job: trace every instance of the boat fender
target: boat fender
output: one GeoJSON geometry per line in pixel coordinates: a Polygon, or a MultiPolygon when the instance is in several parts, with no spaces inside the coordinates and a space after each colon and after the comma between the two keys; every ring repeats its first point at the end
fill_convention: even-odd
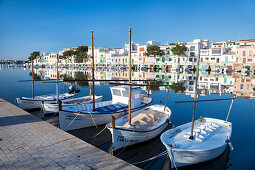
{"type": "Polygon", "coordinates": [[[200,116],[199,121],[199,123],[205,123],[207,121],[203,118],[205,117],[200,116]]]}
{"type": "Polygon", "coordinates": [[[226,139],[225,143],[226,142],[229,146],[231,151],[235,149],[234,148],[231,143],[229,139],[226,139]]]}

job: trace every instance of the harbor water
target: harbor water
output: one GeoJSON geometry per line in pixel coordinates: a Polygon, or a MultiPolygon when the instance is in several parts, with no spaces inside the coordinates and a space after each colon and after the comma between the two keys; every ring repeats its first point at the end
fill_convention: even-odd
{"type": "MultiPolygon", "coordinates": [[[[221,74],[201,72],[199,79],[199,100],[206,99],[222,99],[237,96],[234,102],[230,113],[229,120],[233,125],[231,140],[234,150],[227,148],[223,154],[213,160],[184,168],[182,169],[255,169],[254,159],[255,147],[255,138],[254,134],[255,124],[255,80],[254,75],[244,75],[232,73],[226,74],[221,74]]],[[[194,99],[194,78],[195,74],[191,72],[187,73],[168,73],[163,70],[153,70],[141,72],[135,70],[132,74],[132,79],[155,79],[160,80],[162,84],[177,84],[176,88],[171,90],[168,97],[167,105],[172,111],[171,122],[174,127],[192,121],[193,103],[187,103],[177,104],[176,101],[189,101],[194,99]]],[[[0,87],[0,97],[16,105],[15,99],[19,97],[32,97],[32,85],[31,81],[23,82],[18,82],[21,80],[31,80],[31,70],[22,68],[10,68],[6,65],[1,65],[0,70],[0,76],[1,80],[0,87]]],[[[146,142],[125,148],[114,155],[130,163],[134,163],[146,160],[160,154],[166,150],[158,137],[146,142]]],[[[105,126],[99,126],[69,131],[69,133],[107,152],[112,153],[111,148],[111,134],[107,129],[103,130],[105,126]],[[98,134],[102,129],[102,133],[98,134]]],[[[225,120],[232,100],[220,101],[202,102],[197,104],[196,119],[201,116],[221,119],[225,120]]],[[[143,169],[169,169],[170,165],[170,161],[167,154],[160,157],[135,165],[143,169]]],[[[72,69],[64,68],[60,70],[60,78],[85,79],[89,79],[91,75],[91,71],[80,68],[74,68],[72,69]]],[[[96,70],[95,75],[95,79],[127,79],[128,71],[108,70],[96,70]]],[[[35,96],[56,93],[56,83],[43,83],[40,81],[35,81],[35,96]]],[[[164,103],[167,95],[167,89],[164,87],[150,89],[153,104],[164,103]]],[[[95,91],[95,95],[102,95],[104,100],[111,100],[110,84],[96,82],[95,91]]],[[[55,79],[54,69],[34,69],[37,79],[55,79]]],[[[44,116],[41,110],[33,110],[31,113],[56,126],[59,126],[58,117],[57,115],[44,116]]],[[[81,90],[76,96],[87,96],[90,92],[90,83],[84,82],[78,82],[77,87],[81,90]]],[[[59,92],[67,92],[69,84],[59,83],[59,92]]],[[[146,94],[147,89],[143,87],[143,93],[146,94]]]]}

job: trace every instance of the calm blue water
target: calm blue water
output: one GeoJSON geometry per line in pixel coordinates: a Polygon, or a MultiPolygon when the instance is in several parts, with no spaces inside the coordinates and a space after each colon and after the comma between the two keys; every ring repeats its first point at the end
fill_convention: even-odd
{"type": "MultiPolygon", "coordinates": [[[[237,98],[234,102],[229,119],[233,123],[232,135],[231,139],[234,150],[230,152],[229,160],[227,163],[228,152],[222,155],[222,157],[206,164],[202,164],[198,166],[189,167],[188,169],[222,169],[222,167],[218,168],[217,166],[221,164],[232,164],[231,169],[255,169],[254,159],[255,147],[255,100],[253,99],[237,98]]],[[[29,97],[32,95],[32,82],[17,82],[20,80],[27,80],[32,78],[29,75],[30,71],[19,68],[14,69],[6,68],[2,68],[0,71],[0,97],[16,105],[15,98],[24,96],[29,97]]],[[[171,108],[172,112],[171,121],[173,125],[177,126],[191,121],[193,105],[192,103],[179,104],[175,104],[175,101],[186,100],[194,100],[191,96],[183,93],[177,94],[171,91],[168,99],[167,106],[171,108]]],[[[146,143],[132,147],[117,156],[132,163],[138,161],[134,155],[138,155],[141,160],[154,156],[165,149],[158,138],[157,138],[146,143]]],[[[197,110],[196,119],[202,116],[224,119],[226,118],[231,101],[200,102],[197,106],[197,110]]],[[[168,169],[169,165],[169,161],[164,157],[162,157],[139,166],[145,169],[168,169]]],[[[55,83],[47,83],[35,82],[35,95],[42,95],[44,94],[55,93],[56,87],[55,83]]],[[[102,138],[100,138],[98,144],[94,141],[87,141],[106,151],[109,150],[111,143],[110,144],[111,137],[109,132],[105,132],[102,138]]],[[[95,87],[96,95],[103,95],[105,101],[106,100],[111,99],[109,85],[99,85],[95,87]]],[[[153,103],[165,102],[165,100],[167,93],[165,90],[159,90],[157,91],[153,91],[151,95],[153,98],[153,103]]],[[[82,139],[86,140],[86,136],[81,132],[84,130],[90,132],[93,137],[97,132],[93,133],[93,128],[80,130],[71,132],[73,134],[82,139]]],[[[230,94],[226,95],[211,94],[213,95],[202,96],[198,99],[206,99],[225,98],[234,97],[230,94]]],[[[87,87],[79,87],[81,91],[78,96],[89,95],[89,86],[87,87]]],[[[59,86],[60,92],[67,91],[67,85],[60,83],[59,86]]]]}

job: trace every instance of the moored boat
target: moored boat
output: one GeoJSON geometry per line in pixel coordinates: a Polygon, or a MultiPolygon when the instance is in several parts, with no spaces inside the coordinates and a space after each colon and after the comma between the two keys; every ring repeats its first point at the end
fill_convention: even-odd
{"type": "MultiPolygon", "coordinates": [[[[59,112],[59,118],[60,128],[65,131],[77,129],[94,126],[106,124],[111,121],[111,115],[118,118],[127,114],[128,104],[128,86],[115,86],[111,88],[112,100],[95,103],[95,111],[92,104],[86,104],[63,107],[59,112]]],[[[145,107],[151,103],[151,98],[141,95],[141,89],[138,87],[132,87],[132,111],[134,111],[145,107]]]]}
{"type": "Polygon", "coordinates": [[[171,110],[163,105],[153,105],[136,111],[131,113],[131,120],[132,122],[130,126],[128,120],[128,115],[127,115],[116,120],[113,124],[111,123],[107,124],[106,127],[110,130],[112,135],[112,139],[113,151],[115,151],[121,148],[139,143],[152,139],[162,133],[169,123],[169,121],[171,114],[171,110]]]}
{"type": "MultiPolygon", "coordinates": [[[[72,106],[74,105],[81,104],[92,103],[92,97],[90,96],[83,96],[83,97],[67,99],[61,100],[62,104],[62,107],[72,106]]],[[[57,113],[59,110],[59,103],[58,105],[57,101],[51,101],[47,102],[44,102],[42,105],[43,110],[44,114],[57,113]]],[[[95,102],[99,102],[102,101],[102,96],[95,96],[95,102]]]]}
{"type": "MultiPolygon", "coordinates": [[[[24,97],[16,98],[17,104],[18,104],[20,108],[28,110],[33,109],[41,108],[42,102],[52,101],[56,101],[57,97],[58,96],[55,94],[48,94],[50,95],[35,96],[34,98],[30,97],[24,97]]],[[[71,97],[75,96],[75,93],[62,93],[64,94],[59,94],[59,97],[58,97],[60,100],[63,99],[71,98],[71,97]]]]}
{"type": "Polygon", "coordinates": [[[231,135],[232,131],[232,125],[230,122],[218,119],[208,118],[202,118],[202,117],[194,122],[194,132],[193,139],[190,139],[190,134],[192,123],[190,122],[180,126],[178,126],[172,129],[168,130],[161,135],[161,141],[165,146],[168,152],[169,157],[171,161],[171,168],[186,166],[195,164],[211,160],[217,157],[223,153],[230,140],[231,135]]]}

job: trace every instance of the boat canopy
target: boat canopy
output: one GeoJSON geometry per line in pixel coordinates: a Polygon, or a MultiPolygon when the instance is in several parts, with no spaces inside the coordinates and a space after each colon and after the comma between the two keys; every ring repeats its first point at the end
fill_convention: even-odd
{"type": "MultiPolygon", "coordinates": [[[[129,91],[128,86],[113,86],[115,87],[111,87],[112,99],[112,103],[114,104],[119,103],[128,105],[128,99],[129,91]]],[[[142,103],[141,100],[141,91],[140,87],[134,86],[132,86],[131,95],[131,109],[135,108],[140,107],[142,103]]]]}

